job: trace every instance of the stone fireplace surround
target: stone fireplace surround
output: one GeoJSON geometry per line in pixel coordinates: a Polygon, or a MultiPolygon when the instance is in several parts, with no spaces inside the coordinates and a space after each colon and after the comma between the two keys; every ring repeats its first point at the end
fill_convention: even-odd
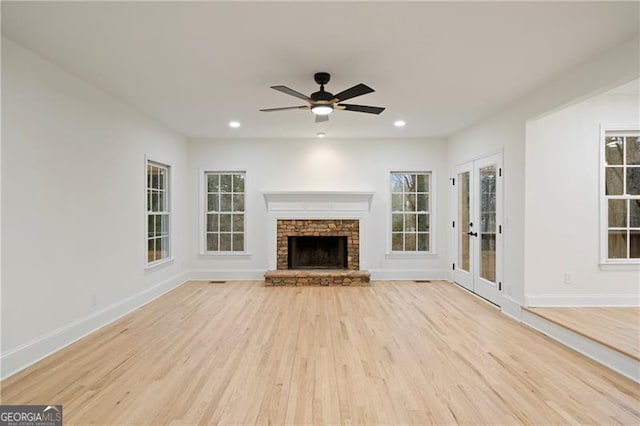
{"type": "Polygon", "coordinates": [[[294,219],[289,220],[285,219],[281,219],[277,221],[277,235],[276,239],[277,243],[277,265],[276,263],[277,270],[284,270],[288,269],[288,236],[343,236],[347,237],[347,270],[359,271],[359,220],[327,219],[310,219],[306,220],[294,219]]]}

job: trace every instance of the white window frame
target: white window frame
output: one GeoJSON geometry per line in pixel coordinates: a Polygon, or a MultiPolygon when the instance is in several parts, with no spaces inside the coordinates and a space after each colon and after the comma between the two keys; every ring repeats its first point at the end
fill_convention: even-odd
{"type": "Polygon", "coordinates": [[[166,162],[158,161],[145,155],[144,180],[144,192],[145,226],[145,241],[144,246],[145,260],[145,269],[150,269],[173,261],[173,252],[172,247],[173,243],[172,232],[172,167],[166,162]],[[148,256],[148,244],[150,239],[157,239],[157,237],[149,237],[149,215],[159,215],[167,216],[167,231],[166,238],[168,239],[167,256],[153,261],[149,261],[148,256]],[[149,210],[149,191],[155,189],[149,187],[148,170],[149,166],[159,167],[166,170],[166,182],[164,191],[165,193],[165,209],[157,212],[149,210]]]}
{"type": "Polygon", "coordinates": [[[437,183],[436,172],[432,170],[413,170],[395,169],[388,170],[386,178],[388,199],[387,212],[388,217],[387,224],[387,249],[384,258],[391,259],[429,258],[437,257],[436,244],[436,233],[435,224],[437,223],[436,216],[436,208],[435,204],[437,183]],[[428,210],[424,213],[428,213],[429,221],[428,225],[429,229],[428,235],[429,251],[399,251],[393,250],[393,205],[392,200],[393,194],[391,180],[393,174],[425,174],[429,175],[429,189],[428,187],[429,203],[428,210]]]}
{"type": "MultiPolygon", "coordinates": [[[[599,167],[600,177],[599,193],[600,207],[600,267],[603,269],[625,269],[640,270],[640,259],[610,259],[608,256],[608,200],[612,198],[617,199],[631,200],[640,198],[640,196],[624,194],[620,196],[606,196],[606,155],[605,138],[609,136],[636,136],[640,135],[640,123],[633,124],[601,124],[600,129],[600,136],[598,140],[599,145],[600,161],[599,167]]],[[[626,187],[626,179],[624,179],[623,187],[626,187]]],[[[623,156],[626,158],[626,151],[623,156]]]]}
{"type": "Polygon", "coordinates": [[[199,255],[207,257],[243,257],[250,258],[250,253],[248,249],[247,214],[248,210],[247,183],[247,178],[248,174],[246,170],[240,170],[200,169],[200,214],[200,246],[199,255]],[[244,174],[244,210],[243,214],[244,224],[243,222],[244,247],[244,251],[207,251],[207,231],[208,197],[208,174],[226,175],[239,174],[244,174]]]}

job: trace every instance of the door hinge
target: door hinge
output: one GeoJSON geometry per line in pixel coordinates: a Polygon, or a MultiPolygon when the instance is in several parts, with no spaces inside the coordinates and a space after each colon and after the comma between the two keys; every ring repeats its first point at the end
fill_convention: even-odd
{"type": "Polygon", "coordinates": [[[498,230],[500,235],[501,233],[502,235],[502,225],[499,225],[498,230]]]}
{"type": "Polygon", "coordinates": [[[452,270],[456,271],[455,270],[455,263],[453,263],[452,266],[452,270]]]}
{"type": "Polygon", "coordinates": [[[502,175],[502,170],[503,169],[499,168],[499,177],[503,176],[502,175]]]}
{"type": "Polygon", "coordinates": [[[502,283],[500,282],[498,283],[499,291],[501,291],[502,283]]]}

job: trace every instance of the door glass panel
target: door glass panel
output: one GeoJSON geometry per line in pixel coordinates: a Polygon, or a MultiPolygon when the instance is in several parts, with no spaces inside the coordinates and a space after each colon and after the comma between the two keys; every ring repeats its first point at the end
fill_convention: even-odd
{"type": "Polygon", "coordinates": [[[466,172],[458,174],[458,180],[459,184],[458,195],[458,242],[459,247],[458,254],[458,261],[459,269],[466,271],[470,271],[470,236],[467,234],[470,221],[470,172],[466,172]]]}
{"type": "Polygon", "coordinates": [[[479,276],[491,282],[495,282],[496,276],[496,186],[497,171],[495,165],[490,166],[479,169],[480,207],[480,216],[481,224],[479,232],[480,242],[480,265],[479,276]]]}

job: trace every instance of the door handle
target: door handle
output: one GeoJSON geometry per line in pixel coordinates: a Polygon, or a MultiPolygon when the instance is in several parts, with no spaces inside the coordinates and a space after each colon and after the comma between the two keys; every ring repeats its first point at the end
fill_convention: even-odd
{"type": "Polygon", "coordinates": [[[466,233],[471,236],[477,237],[478,235],[478,233],[470,232],[466,233]]]}

